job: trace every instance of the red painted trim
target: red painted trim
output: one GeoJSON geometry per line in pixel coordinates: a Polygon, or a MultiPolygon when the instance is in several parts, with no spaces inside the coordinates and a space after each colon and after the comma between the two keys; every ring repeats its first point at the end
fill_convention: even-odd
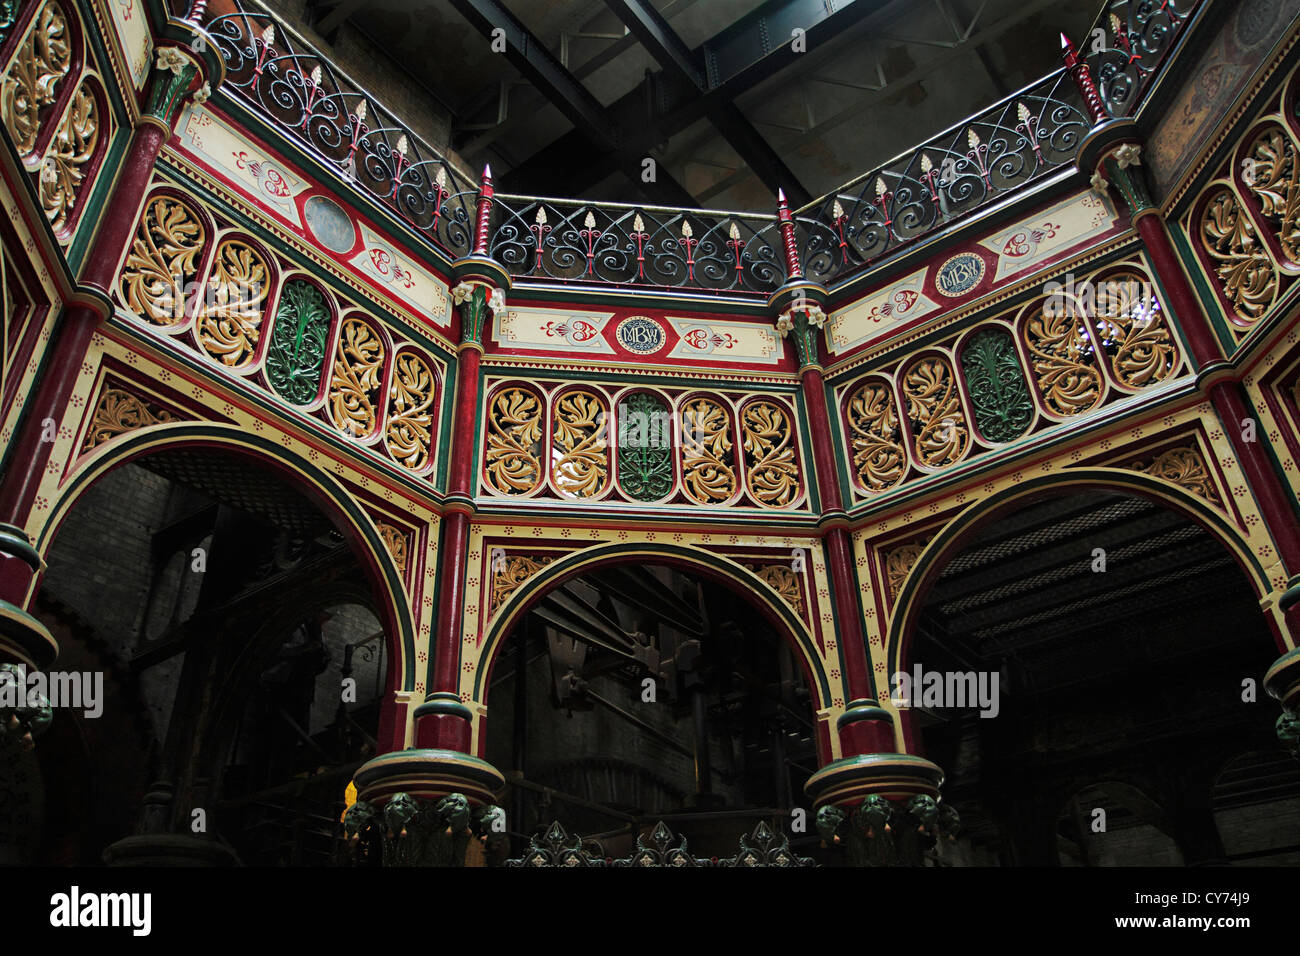
{"type": "Polygon", "coordinates": [[[1279,479],[1265,451],[1263,426],[1249,409],[1238,385],[1230,382],[1221,382],[1209,388],[1209,396],[1220,418],[1252,490],[1288,575],[1300,574],[1300,519],[1289,495],[1279,479]],[[1246,441],[1242,433],[1242,421],[1249,418],[1256,421],[1258,432],[1255,442],[1246,441]]]}
{"type": "Polygon", "coordinates": [[[1177,327],[1184,333],[1198,369],[1223,359],[1222,351],[1169,239],[1163,220],[1156,213],[1138,217],[1136,226],[1157,277],[1165,287],[1176,318],[1177,327]]]}
{"type": "Polygon", "coordinates": [[[830,433],[831,421],[825,395],[825,386],[821,371],[808,365],[801,370],[802,389],[807,411],[809,434],[813,449],[814,466],[822,511],[843,509],[843,501],[839,484],[837,466],[830,433]]]}
{"type": "Polygon", "coordinates": [[[429,691],[459,694],[459,673],[461,632],[463,625],[469,520],[463,513],[452,513],[445,518],[440,554],[442,567],[439,608],[433,650],[435,665],[434,676],[429,691]]]}
{"type": "Polygon", "coordinates": [[[450,437],[448,453],[451,461],[447,490],[449,494],[462,494],[473,496],[473,484],[472,467],[476,457],[475,442],[478,418],[479,371],[481,355],[477,348],[465,347],[459,352],[456,385],[454,429],[450,437]]]}
{"type": "Polygon", "coordinates": [[[852,551],[847,532],[835,527],[826,533],[828,563],[835,592],[835,614],[842,661],[844,665],[845,692],[849,700],[874,697],[870,682],[865,636],[857,594],[858,588],[856,578],[852,571],[853,564],[852,551]]]}

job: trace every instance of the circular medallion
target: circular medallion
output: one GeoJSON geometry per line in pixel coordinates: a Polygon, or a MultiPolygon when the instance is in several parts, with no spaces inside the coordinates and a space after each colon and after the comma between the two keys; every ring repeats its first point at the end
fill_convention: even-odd
{"type": "Polygon", "coordinates": [[[984,259],[972,252],[964,252],[953,256],[941,265],[935,274],[935,283],[939,292],[948,297],[957,297],[965,294],[977,286],[984,277],[985,269],[984,259]]]}
{"type": "Polygon", "coordinates": [[[663,328],[658,323],[646,316],[632,316],[623,320],[617,327],[616,334],[619,344],[628,351],[638,354],[646,355],[656,352],[662,348],[666,340],[666,335],[663,328]]]}
{"type": "Polygon", "coordinates": [[[356,242],[356,227],[351,219],[341,206],[323,195],[313,195],[306,200],[303,207],[304,217],[313,237],[324,247],[332,252],[340,254],[348,252],[356,242]]]}

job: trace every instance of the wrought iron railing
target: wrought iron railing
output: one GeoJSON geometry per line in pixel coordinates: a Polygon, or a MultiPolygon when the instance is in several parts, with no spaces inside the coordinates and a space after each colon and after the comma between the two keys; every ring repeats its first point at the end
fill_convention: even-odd
{"type": "Polygon", "coordinates": [[[477,183],[404,125],[362,88],[266,11],[240,5],[240,12],[212,18],[205,26],[225,61],[228,75],[222,89],[245,101],[268,119],[280,133],[306,147],[351,186],[397,214],[410,228],[456,258],[471,251],[477,183]]]}
{"type": "Polygon", "coordinates": [[[1072,78],[1062,69],[854,180],[795,213],[801,260],[806,277],[829,284],[880,258],[1061,167],[1070,165],[1091,123],[1072,78]]]}
{"type": "Polygon", "coordinates": [[[1129,116],[1140,102],[1143,94],[1171,51],[1187,22],[1203,0],[1111,0],[1102,9],[1089,36],[1076,39],[1092,74],[1098,83],[1104,104],[1112,116],[1129,116]]]}
{"type": "Polygon", "coordinates": [[[786,269],[775,245],[776,217],[705,210],[688,210],[507,195],[496,195],[489,254],[517,277],[627,285],[770,293],[783,282],[786,269]]]}
{"type": "MultiPolygon", "coordinates": [[[[828,284],[845,280],[878,260],[1070,165],[1092,121],[1074,82],[1066,70],[1058,70],[795,212],[796,241],[805,277],[828,284]]],[[[210,32],[228,68],[224,90],[266,117],[281,134],[300,143],[359,192],[392,211],[420,235],[454,258],[472,250],[477,183],[404,125],[355,82],[252,0],[234,0],[238,12],[207,19],[203,1],[169,0],[210,32]]],[[[768,294],[788,277],[775,217],[768,215],[495,195],[488,252],[517,277],[537,281],[768,294]]],[[[1111,115],[1131,114],[1202,0],[1112,0],[1103,7],[1090,36],[1076,39],[1111,115]]]]}

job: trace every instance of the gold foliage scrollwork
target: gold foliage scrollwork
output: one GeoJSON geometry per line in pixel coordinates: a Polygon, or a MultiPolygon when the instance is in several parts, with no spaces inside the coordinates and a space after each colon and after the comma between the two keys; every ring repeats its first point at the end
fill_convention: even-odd
{"type": "Polygon", "coordinates": [[[407,568],[407,537],[399,529],[386,523],[379,523],[377,527],[381,537],[398,570],[404,572],[407,568]]]}
{"type": "Polygon", "coordinates": [[[523,584],[531,577],[555,559],[551,556],[542,556],[532,557],[517,555],[508,557],[503,554],[493,561],[492,582],[492,591],[488,614],[494,614],[507,599],[523,584]]]}
{"type": "Polygon", "coordinates": [[[431,409],[435,395],[435,377],[428,365],[417,353],[405,351],[398,355],[389,392],[390,396],[385,442],[394,459],[413,472],[422,469],[429,460],[431,444],[431,409]]]}
{"type": "Polygon", "coordinates": [[[919,461],[929,467],[941,467],[957,461],[964,455],[969,444],[969,430],[961,405],[951,365],[946,359],[938,356],[928,356],[913,364],[903,378],[903,390],[913,428],[915,452],[919,461]]]}
{"type": "Polygon", "coordinates": [[[1095,325],[1108,347],[1112,371],[1120,382],[1128,387],[1137,388],[1155,384],[1167,378],[1178,365],[1178,352],[1153,292],[1150,279],[1138,273],[1126,272],[1108,278],[1103,284],[1105,292],[1104,301],[1097,309],[1095,325]]]}
{"type": "Polygon", "coordinates": [[[153,323],[163,325],[176,323],[183,318],[184,288],[187,278],[195,274],[206,239],[206,231],[196,216],[184,203],[166,196],[155,196],[146,206],[119,278],[119,295],[129,309],[153,323]]]}
{"type": "Polygon", "coordinates": [[[1134,462],[1131,467],[1157,478],[1173,482],[1213,505],[1219,506],[1221,501],[1212,476],[1198,448],[1189,445],[1167,450],[1148,462],[1134,462]]]}
{"type": "Polygon", "coordinates": [[[868,381],[854,392],[847,403],[847,415],[853,449],[853,461],[859,482],[870,491],[883,491],[895,486],[903,479],[906,468],[906,454],[900,439],[899,419],[896,406],[888,384],[880,381],[868,381]]]}
{"type": "Polygon", "coordinates": [[[588,498],[600,494],[605,485],[608,472],[607,416],[604,402],[594,393],[579,390],[565,393],[556,404],[554,414],[554,444],[551,471],[556,488],[563,495],[576,498],[588,498]]]}
{"type": "Polygon", "coordinates": [[[750,492],[761,505],[772,507],[785,507],[798,498],[800,491],[800,471],[793,447],[793,433],[789,416],[782,408],[770,402],[758,401],[745,406],[742,416],[742,431],[747,470],[746,482],[750,492]]]}
{"type": "Polygon", "coordinates": [[[1234,194],[1225,189],[1216,194],[1206,207],[1200,226],[1203,247],[1215,261],[1215,270],[1224,294],[1239,316],[1252,322],[1260,318],[1272,304],[1277,293],[1279,278],[1270,258],[1263,248],[1253,225],[1234,194]]]}
{"type": "Polygon", "coordinates": [[[1037,307],[1023,327],[1024,336],[1037,386],[1049,410],[1061,416],[1072,416],[1095,408],[1103,398],[1102,378],[1095,364],[1094,349],[1077,308],[1070,302],[1064,307],[1037,307]]]}
{"type": "Polygon", "coordinates": [[[753,566],[754,573],[772,588],[794,611],[801,618],[805,617],[803,597],[798,576],[786,565],[753,566]]]}
{"type": "Polygon", "coordinates": [[[891,599],[897,597],[908,575],[918,559],[924,548],[924,543],[910,543],[887,551],[884,556],[886,582],[891,599]]]}
{"type": "Polygon", "coordinates": [[[708,398],[696,398],[687,402],[681,412],[682,436],[683,486],[690,497],[703,504],[720,503],[729,500],[736,491],[737,481],[732,463],[733,443],[728,416],[722,405],[708,398]]]}
{"type": "Polygon", "coordinates": [[[83,442],[82,451],[88,451],[118,436],[139,428],[172,421],[174,416],[168,411],[149,404],[129,392],[115,388],[106,388],[101,393],[95,407],[90,427],[83,442]]]}
{"type": "Polygon", "coordinates": [[[263,306],[268,294],[269,269],[262,256],[244,241],[237,239],[227,239],[218,246],[208,284],[207,299],[200,312],[197,327],[199,340],[205,352],[228,367],[240,367],[251,362],[255,354],[261,326],[263,306]]]}
{"type": "Polygon", "coordinates": [[[523,388],[506,388],[497,393],[491,402],[488,418],[486,464],[487,480],[493,489],[504,494],[517,495],[531,493],[541,481],[542,473],[539,457],[542,426],[541,404],[535,395],[523,388]]]}
{"type": "Polygon", "coordinates": [[[385,347],[368,322],[351,315],[343,320],[330,380],[327,409],[332,422],[339,430],[356,438],[364,438],[372,433],[376,424],[375,404],[386,354],[385,347]]]}
{"type": "Polygon", "coordinates": [[[1281,129],[1274,127],[1264,132],[1255,142],[1251,150],[1254,173],[1247,185],[1259,200],[1262,214],[1276,225],[1279,244],[1285,257],[1292,263],[1300,261],[1300,165],[1297,161],[1295,145],[1281,129]]]}
{"type": "Polygon", "coordinates": [[[42,118],[42,111],[55,102],[59,83],[69,74],[71,59],[68,26],[60,5],[52,0],[48,0],[36,15],[36,23],[22,47],[17,53],[0,89],[0,116],[9,132],[20,155],[28,157],[35,149],[42,118]]]}
{"type": "Polygon", "coordinates": [[[75,92],[68,109],[54,136],[38,176],[38,195],[43,210],[55,233],[61,235],[67,232],[73,219],[79,191],[83,185],[86,165],[94,155],[101,133],[96,97],[84,82],[75,92]]]}

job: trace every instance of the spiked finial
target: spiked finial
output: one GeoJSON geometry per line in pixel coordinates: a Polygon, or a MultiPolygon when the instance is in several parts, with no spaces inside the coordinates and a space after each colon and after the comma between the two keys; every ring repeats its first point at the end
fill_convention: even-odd
{"type": "Polygon", "coordinates": [[[920,166],[922,174],[928,174],[934,167],[927,153],[922,153],[920,166]]]}
{"type": "Polygon", "coordinates": [[[366,99],[361,99],[354,110],[354,115],[358,121],[362,121],[366,120],[368,108],[366,99]]]}
{"type": "Polygon", "coordinates": [[[837,220],[844,218],[845,214],[842,206],[839,200],[837,199],[833,201],[832,212],[832,219],[837,220]]]}
{"type": "Polygon", "coordinates": [[[1023,102],[1019,102],[1017,106],[1017,115],[1021,124],[1027,123],[1031,115],[1029,110],[1023,102]]]}
{"type": "Polygon", "coordinates": [[[398,153],[404,158],[406,156],[408,149],[408,140],[406,135],[402,134],[399,138],[396,148],[398,153]]]}
{"type": "Polygon", "coordinates": [[[877,198],[880,199],[884,197],[888,191],[886,184],[882,177],[878,177],[876,181],[875,188],[877,198]]]}
{"type": "Polygon", "coordinates": [[[644,222],[639,212],[634,215],[633,226],[634,233],[642,233],[645,231],[644,226],[644,222]]]}
{"type": "Polygon", "coordinates": [[[967,140],[969,149],[973,150],[977,148],[981,145],[981,140],[973,128],[968,128],[968,135],[967,140]]]}
{"type": "Polygon", "coordinates": [[[539,207],[535,219],[535,223],[538,225],[547,225],[547,216],[544,207],[539,207]]]}
{"type": "Polygon", "coordinates": [[[313,69],[310,75],[310,79],[313,86],[319,86],[322,78],[322,67],[318,64],[313,69]]]}
{"type": "Polygon", "coordinates": [[[584,218],[584,227],[589,230],[594,229],[596,223],[594,214],[589,210],[584,218]]]}
{"type": "Polygon", "coordinates": [[[693,231],[688,220],[683,219],[682,223],[681,232],[682,236],[689,239],[693,237],[693,231]]]}
{"type": "Polygon", "coordinates": [[[275,41],[275,29],[274,24],[269,24],[261,33],[260,38],[264,46],[271,46],[275,41]]]}
{"type": "Polygon", "coordinates": [[[435,184],[439,190],[445,192],[447,189],[447,177],[445,168],[439,167],[435,177],[435,184]]]}

